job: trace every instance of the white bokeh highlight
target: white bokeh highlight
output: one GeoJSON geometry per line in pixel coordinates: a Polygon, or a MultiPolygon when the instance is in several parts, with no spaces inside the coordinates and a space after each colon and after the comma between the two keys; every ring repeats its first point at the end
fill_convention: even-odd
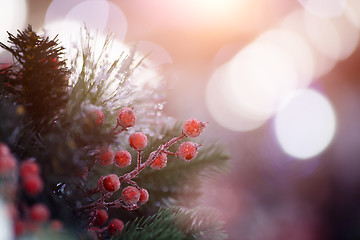
{"type": "Polygon", "coordinates": [[[280,101],[287,95],[296,89],[298,82],[297,72],[290,56],[281,48],[277,45],[260,41],[256,41],[243,49],[233,58],[229,64],[230,77],[228,81],[229,86],[227,95],[233,97],[233,103],[246,114],[260,118],[269,118],[276,110],[280,101]]]}
{"type": "Polygon", "coordinates": [[[284,102],[275,116],[274,124],[276,137],[282,149],[289,155],[299,159],[309,159],[323,152],[331,142],[334,136],[336,128],[336,118],[334,110],[332,106],[324,96],[316,91],[308,89],[299,91],[284,101],[284,102]]]}
{"type": "Polygon", "coordinates": [[[73,7],[66,15],[65,20],[74,21],[78,22],[83,23],[88,27],[97,30],[101,31],[105,29],[108,20],[109,14],[109,5],[107,1],[95,0],[89,0],[80,3],[73,7]]]}
{"type": "Polygon", "coordinates": [[[258,128],[264,124],[265,120],[248,116],[239,108],[234,104],[234,97],[229,91],[229,86],[226,82],[229,77],[229,71],[227,65],[223,65],[216,70],[211,77],[208,82],[206,90],[206,104],[209,111],[212,116],[217,123],[223,127],[230,130],[235,131],[250,131],[258,128]]]}
{"type": "Polygon", "coordinates": [[[339,16],[342,14],[345,8],[347,0],[298,0],[298,2],[302,5],[305,10],[312,14],[323,18],[327,18],[339,16]]]}
{"type": "Polygon", "coordinates": [[[268,42],[274,44],[279,47],[288,54],[294,64],[295,69],[297,73],[299,81],[298,83],[298,87],[303,88],[308,87],[312,80],[314,75],[315,67],[315,57],[308,42],[299,34],[297,32],[286,29],[276,28],[265,32],[259,37],[258,41],[268,42]]]}
{"type": "MultiPolygon", "coordinates": [[[[28,9],[26,0],[10,0],[12,1],[4,0],[0,0],[0,42],[6,43],[8,36],[7,31],[15,35],[17,30],[18,29],[23,29],[25,26],[27,18],[28,9]]],[[[0,53],[5,50],[0,47],[0,53]]]]}

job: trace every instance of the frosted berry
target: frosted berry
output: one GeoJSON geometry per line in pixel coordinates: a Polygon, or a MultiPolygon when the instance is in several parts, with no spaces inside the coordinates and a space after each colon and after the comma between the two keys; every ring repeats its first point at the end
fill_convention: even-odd
{"type": "Polygon", "coordinates": [[[96,159],[101,165],[106,166],[112,165],[114,162],[115,155],[112,149],[108,147],[107,148],[103,148],[100,152],[96,157],[96,159]]]}
{"type": "Polygon", "coordinates": [[[131,155],[128,151],[124,150],[120,150],[115,153],[115,164],[117,167],[121,167],[121,168],[129,166],[131,163],[131,155]]]}
{"type": "Polygon", "coordinates": [[[117,124],[123,128],[125,129],[126,128],[134,126],[136,122],[136,114],[134,110],[133,109],[128,107],[125,107],[119,110],[117,117],[117,124]]]}
{"type": "Polygon", "coordinates": [[[10,155],[10,150],[8,146],[4,143],[0,143],[0,157],[6,156],[10,155]]]}
{"type": "Polygon", "coordinates": [[[37,176],[40,172],[40,168],[38,164],[31,159],[30,159],[23,161],[20,165],[20,173],[21,178],[25,178],[26,176],[36,174],[37,176]]]}
{"type": "Polygon", "coordinates": [[[176,153],[177,156],[187,161],[189,161],[193,159],[197,156],[198,150],[198,145],[192,142],[183,142],[179,147],[176,153]]]}
{"type": "Polygon", "coordinates": [[[122,231],[124,227],[124,223],[120,219],[114,218],[109,221],[108,230],[109,234],[112,235],[119,235],[122,231]]]}
{"type": "Polygon", "coordinates": [[[131,147],[135,150],[139,151],[143,149],[147,146],[147,138],[145,134],[141,132],[136,132],[132,134],[131,134],[129,138],[129,143],[131,147]]]}
{"type": "Polygon", "coordinates": [[[107,191],[112,192],[117,191],[120,187],[120,182],[118,176],[114,174],[110,174],[106,176],[105,176],[102,181],[103,188],[107,191]]]}
{"type": "Polygon", "coordinates": [[[198,119],[192,118],[193,119],[189,119],[184,123],[182,132],[188,137],[195,137],[199,136],[206,126],[206,124],[208,123],[199,121],[198,119]]]}
{"type": "Polygon", "coordinates": [[[98,226],[100,226],[104,224],[105,224],[108,219],[108,214],[106,210],[104,209],[99,209],[96,211],[95,220],[94,224],[98,226]]]}
{"type": "Polygon", "coordinates": [[[34,175],[29,175],[22,179],[22,186],[25,191],[26,192],[30,195],[33,196],[38,195],[43,189],[43,182],[40,176],[38,175],[32,174],[34,175]]]}
{"type": "MultiPolygon", "coordinates": [[[[159,170],[165,167],[166,167],[167,163],[167,155],[164,153],[160,153],[153,161],[150,165],[151,168],[157,170],[159,170]]],[[[151,153],[150,157],[156,153],[154,152],[152,153],[151,153]]]]}
{"type": "Polygon", "coordinates": [[[91,121],[93,123],[96,125],[100,125],[104,123],[105,119],[104,113],[100,110],[93,110],[89,112],[88,113],[88,117],[91,121]]]}
{"type": "Polygon", "coordinates": [[[122,195],[123,200],[126,204],[130,205],[134,204],[138,202],[140,198],[140,191],[136,188],[132,186],[128,186],[123,190],[122,195]]]}
{"type": "Polygon", "coordinates": [[[147,190],[143,188],[141,188],[140,191],[140,197],[138,203],[141,205],[145,204],[149,199],[149,194],[147,190]]]}
{"type": "Polygon", "coordinates": [[[49,219],[50,215],[50,213],[48,208],[46,205],[39,203],[34,205],[33,205],[30,210],[30,216],[32,220],[39,223],[43,223],[47,221],[49,219]]]}
{"type": "Polygon", "coordinates": [[[16,167],[16,165],[17,163],[15,158],[11,155],[7,155],[0,158],[0,175],[6,175],[13,171],[16,167]]]}

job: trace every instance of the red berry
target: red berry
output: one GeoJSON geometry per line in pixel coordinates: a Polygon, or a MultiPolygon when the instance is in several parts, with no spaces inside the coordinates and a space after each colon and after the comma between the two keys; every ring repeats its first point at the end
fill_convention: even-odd
{"type": "Polygon", "coordinates": [[[96,158],[98,162],[100,162],[101,165],[106,166],[112,165],[114,162],[115,155],[111,148],[109,147],[105,148],[103,148],[97,156],[96,158]]]}
{"type": "Polygon", "coordinates": [[[117,124],[122,127],[125,128],[131,127],[135,125],[136,119],[136,115],[135,111],[131,108],[127,107],[125,107],[119,110],[117,117],[117,124]]]}
{"type": "Polygon", "coordinates": [[[131,155],[128,151],[124,150],[120,150],[116,152],[115,157],[115,165],[122,168],[125,167],[129,166],[131,163],[131,155]]]}
{"type": "Polygon", "coordinates": [[[94,224],[98,226],[100,226],[106,223],[106,222],[108,218],[108,214],[106,210],[104,209],[98,209],[96,212],[96,214],[95,219],[96,217],[94,224]]]}
{"type": "Polygon", "coordinates": [[[50,222],[50,226],[52,230],[53,229],[55,231],[61,231],[63,228],[63,223],[59,220],[55,220],[57,219],[53,220],[50,222]]]}
{"type": "Polygon", "coordinates": [[[104,113],[100,110],[93,110],[89,112],[88,113],[88,118],[96,125],[100,125],[104,123],[105,119],[104,113]]]}
{"type": "Polygon", "coordinates": [[[14,222],[14,226],[13,224],[15,236],[18,237],[24,234],[26,230],[26,225],[24,221],[19,219],[16,219],[14,222]]]}
{"type": "Polygon", "coordinates": [[[49,209],[48,209],[46,205],[40,203],[36,203],[38,204],[33,205],[30,210],[30,215],[31,219],[35,221],[35,222],[42,223],[46,222],[49,219],[50,215],[49,209]]]}
{"type": "Polygon", "coordinates": [[[17,164],[16,160],[12,155],[8,155],[0,158],[0,175],[6,175],[8,174],[16,168],[16,164],[17,164]]]}
{"type": "Polygon", "coordinates": [[[148,200],[149,198],[149,194],[147,190],[143,188],[141,188],[140,191],[140,195],[139,202],[137,202],[141,205],[145,204],[148,200]]]}
{"type": "MultiPolygon", "coordinates": [[[[151,168],[157,170],[159,170],[165,167],[166,167],[167,163],[167,155],[164,153],[160,153],[153,161],[150,165],[151,168]]],[[[150,159],[155,153],[154,151],[152,154],[151,152],[150,159]]]]}
{"type": "Polygon", "coordinates": [[[0,143],[0,157],[6,156],[10,155],[10,150],[8,146],[4,143],[0,143]]]}
{"type": "Polygon", "coordinates": [[[32,159],[28,159],[28,160],[23,161],[20,166],[20,174],[21,178],[25,178],[26,176],[36,174],[37,176],[40,172],[40,168],[38,164],[32,159]]]}
{"type": "Polygon", "coordinates": [[[122,193],[122,197],[125,203],[128,203],[126,204],[130,205],[134,204],[138,202],[140,197],[140,191],[136,188],[132,186],[129,186],[125,188],[122,193]]]}
{"type": "Polygon", "coordinates": [[[32,174],[34,175],[28,175],[23,179],[22,186],[23,188],[29,195],[34,196],[39,194],[43,189],[43,182],[40,176],[38,175],[32,174]]]}
{"type": "Polygon", "coordinates": [[[206,126],[207,123],[206,122],[202,122],[194,118],[190,119],[189,119],[184,123],[182,132],[188,137],[195,137],[199,136],[206,126]]]}
{"type": "Polygon", "coordinates": [[[120,182],[118,176],[114,174],[110,174],[104,177],[102,182],[103,188],[107,191],[112,192],[117,191],[120,187],[120,182]]]}
{"type": "Polygon", "coordinates": [[[195,158],[198,152],[198,145],[192,142],[183,142],[179,147],[176,153],[177,156],[187,161],[189,161],[195,158]]]}
{"type": "Polygon", "coordinates": [[[146,147],[147,145],[147,138],[145,134],[141,132],[136,132],[132,134],[131,134],[129,138],[129,143],[131,147],[135,150],[139,151],[146,147]]]}
{"type": "Polygon", "coordinates": [[[120,219],[114,218],[115,219],[111,219],[108,226],[108,231],[110,235],[119,235],[122,231],[124,227],[124,223],[120,219]]]}

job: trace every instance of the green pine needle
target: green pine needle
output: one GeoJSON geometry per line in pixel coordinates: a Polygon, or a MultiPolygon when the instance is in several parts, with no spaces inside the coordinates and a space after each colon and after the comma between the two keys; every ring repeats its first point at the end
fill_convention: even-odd
{"type": "Polygon", "coordinates": [[[220,240],[224,239],[228,236],[223,232],[222,227],[223,223],[219,221],[213,210],[205,208],[198,208],[189,210],[179,207],[175,207],[166,209],[162,208],[155,214],[147,218],[142,217],[138,218],[131,222],[126,223],[124,229],[118,237],[114,237],[113,240],[148,240],[152,239],[161,240],[199,240],[203,239],[210,240],[220,240]]]}

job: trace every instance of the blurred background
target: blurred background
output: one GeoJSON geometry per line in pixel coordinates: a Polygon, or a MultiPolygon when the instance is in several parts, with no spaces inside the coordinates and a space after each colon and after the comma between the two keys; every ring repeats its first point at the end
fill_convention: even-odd
{"type": "MultiPolygon", "coordinates": [[[[230,239],[255,240],[291,239],[300,240],[331,239],[360,239],[360,53],[359,44],[360,22],[360,0],[354,0],[118,0],[0,0],[0,41],[5,42],[7,38],[6,30],[13,33],[30,23],[37,32],[44,29],[62,36],[72,31],[77,31],[82,23],[103,33],[113,32],[117,41],[137,46],[137,50],[148,56],[166,79],[167,95],[165,111],[171,116],[182,121],[190,117],[195,117],[210,123],[203,136],[204,139],[215,139],[227,146],[231,154],[231,171],[228,175],[211,180],[204,185],[204,194],[201,200],[204,205],[218,208],[230,239]]],[[[0,49],[0,62],[8,61],[8,55],[0,49]]]]}

